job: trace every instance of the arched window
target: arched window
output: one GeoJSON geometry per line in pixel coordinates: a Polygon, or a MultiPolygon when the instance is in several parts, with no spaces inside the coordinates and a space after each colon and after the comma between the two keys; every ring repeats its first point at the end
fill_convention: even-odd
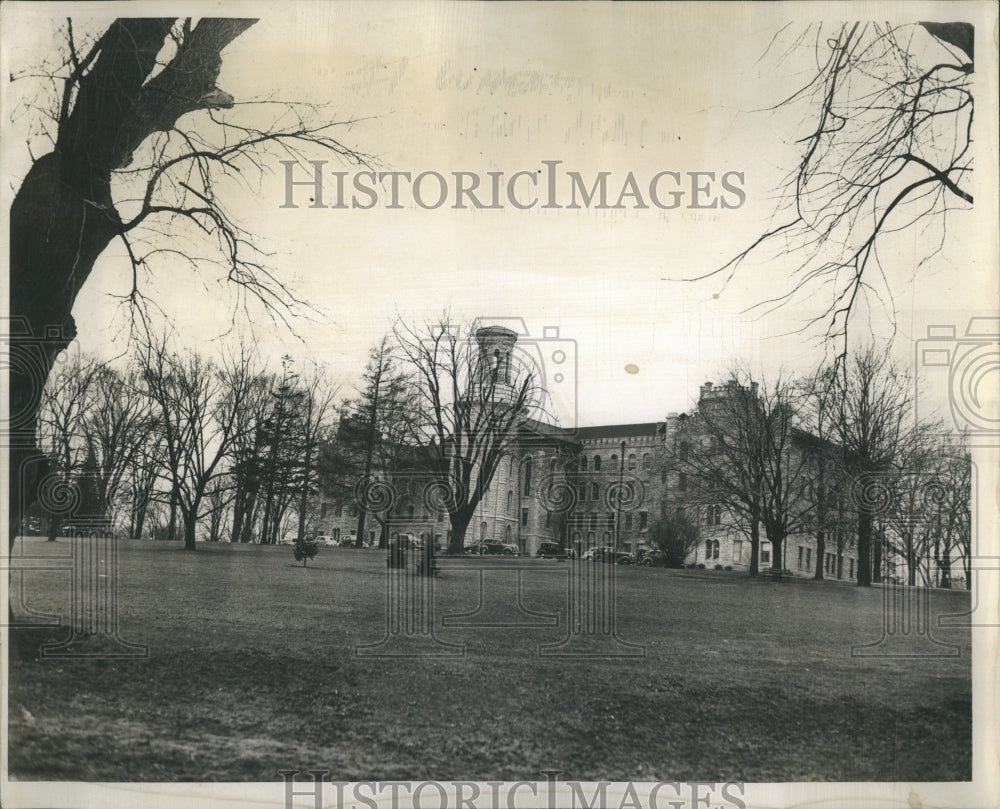
{"type": "Polygon", "coordinates": [[[602,536],[602,542],[605,546],[606,545],[610,544],[610,533],[608,532],[604,532],[602,536]]]}
{"type": "Polygon", "coordinates": [[[600,455],[595,455],[593,459],[593,467],[594,471],[601,471],[601,459],[600,455]]]}
{"type": "Polygon", "coordinates": [[[549,466],[550,472],[555,472],[557,465],[557,460],[555,456],[550,459],[549,466]]]}
{"type": "Polygon", "coordinates": [[[712,553],[713,543],[711,539],[706,540],[705,547],[705,556],[707,560],[712,558],[712,553]]]}
{"type": "Polygon", "coordinates": [[[636,454],[632,453],[628,455],[628,466],[627,468],[631,471],[636,469],[637,463],[637,458],[636,454]]]}
{"type": "Polygon", "coordinates": [[[512,535],[512,527],[509,523],[505,529],[505,542],[510,543],[512,535]]]}
{"type": "Polygon", "coordinates": [[[513,491],[508,489],[507,498],[507,512],[511,514],[513,507],[513,491]]]}
{"type": "Polygon", "coordinates": [[[529,457],[525,459],[523,466],[523,495],[530,495],[531,489],[532,459],[529,457]]]}
{"type": "Polygon", "coordinates": [[[485,542],[487,533],[487,522],[483,520],[480,524],[480,540],[485,542]]]}
{"type": "Polygon", "coordinates": [[[514,473],[515,463],[515,459],[513,455],[509,455],[509,464],[508,473],[509,477],[513,477],[514,473]]]}
{"type": "Polygon", "coordinates": [[[652,458],[651,454],[647,453],[642,456],[642,469],[647,471],[650,470],[652,462],[652,458]]]}
{"type": "Polygon", "coordinates": [[[587,470],[587,456],[581,456],[579,460],[579,468],[582,472],[587,470]]]}
{"type": "Polygon", "coordinates": [[[591,498],[594,500],[598,500],[600,497],[600,489],[599,484],[595,482],[591,484],[591,498]]]}
{"type": "Polygon", "coordinates": [[[589,531],[587,537],[588,545],[593,546],[595,539],[595,534],[593,531],[589,531]]]}
{"type": "Polygon", "coordinates": [[[712,543],[712,559],[719,559],[720,553],[720,544],[719,540],[714,540],[712,543]]]}
{"type": "Polygon", "coordinates": [[[610,461],[611,465],[613,468],[617,466],[618,459],[617,454],[612,454],[610,457],[610,461]]]}
{"type": "Polygon", "coordinates": [[[572,537],[572,541],[573,539],[574,544],[579,544],[580,540],[580,532],[576,531],[574,531],[572,537]]]}

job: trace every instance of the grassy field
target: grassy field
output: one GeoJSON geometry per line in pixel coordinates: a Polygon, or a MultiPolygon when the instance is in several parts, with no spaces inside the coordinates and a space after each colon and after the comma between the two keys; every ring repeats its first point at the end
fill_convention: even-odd
{"type": "MultiPolygon", "coordinates": [[[[359,658],[355,646],[378,641],[385,632],[385,563],[380,552],[327,548],[306,568],[294,565],[290,547],[202,546],[193,554],[172,543],[124,542],[118,580],[120,637],[148,646],[148,657],[130,660],[39,659],[39,643],[66,636],[60,629],[18,629],[11,634],[9,767],[14,778],[107,781],[278,780],[278,768],[327,768],[335,780],[445,778],[539,779],[544,768],[564,771],[560,778],[596,780],[893,781],[969,780],[971,773],[971,655],[968,629],[934,629],[936,638],[960,646],[961,656],[949,658],[852,658],[850,648],[881,637],[883,593],[834,582],[752,580],[726,572],[618,568],[618,635],[646,647],[642,658],[586,659],[540,657],[537,648],[565,636],[568,562],[523,559],[522,602],[530,612],[558,614],[559,625],[493,628],[441,626],[441,617],[476,610],[480,579],[475,568],[446,569],[434,582],[439,639],[465,645],[464,657],[359,658]]],[[[68,612],[68,571],[24,572],[25,604],[38,612],[68,612]]],[[[967,593],[934,591],[930,603],[935,614],[967,610],[967,593]]],[[[494,624],[515,615],[512,585],[486,620],[494,624]]],[[[28,540],[30,554],[67,554],[71,543],[28,540]]],[[[510,571],[486,576],[489,583],[517,581],[510,571]]]]}

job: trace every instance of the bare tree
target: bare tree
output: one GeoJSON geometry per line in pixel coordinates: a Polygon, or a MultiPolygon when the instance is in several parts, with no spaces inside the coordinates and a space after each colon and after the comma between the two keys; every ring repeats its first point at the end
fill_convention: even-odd
{"type": "Polygon", "coordinates": [[[873,520],[878,516],[884,517],[891,495],[892,476],[909,430],[912,400],[910,379],[906,370],[891,359],[881,347],[869,345],[853,355],[831,377],[835,382],[837,441],[841,449],[844,467],[851,478],[852,505],[857,518],[858,566],[858,586],[868,586],[881,579],[881,567],[873,557],[873,520]]]}
{"type": "Polygon", "coordinates": [[[971,129],[973,117],[973,27],[967,23],[919,23],[900,25],[855,22],[842,24],[834,30],[818,23],[797,36],[783,58],[803,48],[815,53],[817,69],[807,83],[773,109],[792,110],[804,107],[805,134],[793,134],[801,156],[791,171],[767,229],[756,240],[708,276],[722,277],[727,282],[747,261],[778,261],[790,274],[786,288],[753,308],[767,310],[795,301],[821,304],[807,323],[824,323],[827,337],[842,337],[846,354],[848,327],[862,297],[891,307],[892,294],[882,254],[895,233],[934,234],[923,261],[940,252],[950,211],[971,206],[971,129]]]}
{"type": "MultiPolygon", "coordinates": [[[[314,149],[352,161],[366,160],[334,137],[339,125],[321,110],[302,105],[265,102],[243,105],[216,85],[226,47],[255,23],[256,19],[208,18],[122,18],[100,31],[85,33],[70,18],[65,22],[63,50],[55,65],[14,75],[38,88],[30,103],[35,124],[29,148],[33,162],[13,201],[10,214],[10,311],[17,324],[11,347],[13,367],[29,371],[10,374],[10,407],[17,429],[11,455],[12,468],[26,467],[34,454],[40,391],[32,379],[47,379],[56,357],[76,334],[72,308],[98,257],[115,241],[121,242],[131,263],[132,283],[121,299],[130,306],[133,326],[147,327],[150,303],[142,287],[145,276],[164,266],[217,267],[237,292],[237,305],[245,308],[251,298],[263,302],[279,318],[300,303],[266,264],[250,238],[228,212],[219,192],[234,181],[252,188],[263,167],[263,155],[276,152],[295,161],[314,149]]],[[[37,500],[38,476],[26,478],[16,473],[11,477],[10,526],[18,526],[22,502],[37,500]]]]}
{"type": "Polygon", "coordinates": [[[394,331],[401,351],[410,364],[415,377],[414,400],[420,419],[419,428],[425,440],[423,463],[429,476],[436,484],[441,497],[437,505],[448,512],[451,526],[449,552],[462,553],[467,528],[502,459],[515,443],[519,427],[530,417],[541,400],[540,383],[531,367],[518,365],[513,355],[514,333],[499,327],[478,328],[472,334],[444,318],[438,323],[420,328],[398,323],[394,331]]]}
{"type": "Polygon", "coordinates": [[[734,368],[729,382],[722,387],[702,394],[696,415],[688,418],[678,438],[689,443],[690,450],[678,454],[678,468],[686,471],[706,499],[722,503],[749,531],[751,542],[750,575],[757,574],[761,525],[772,546],[772,569],[782,569],[785,537],[808,524],[805,494],[808,481],[809,458],[796,444],[798,435],[795,426],[795,391],[791,381],[781,377],[771,381],[756,381],[746,372],[734,368]]]}
{"type": "Polygon", "coordinates": [[[193,353],[183,356],[170,352],[164,340],[147,347],[142,358],[144,378],[162,426],[171,483],[184,524],[184,548],[195,550],[196,528],[205,496],[213,479],[224,473],[241,425],[238,415],[250,394],[256,369],[256,357],[246,345],[242,345],[218,366],[193,353]]]}
{"type": "MultiPolygon", "coordinates": [[[[87,355],[71,355],[60,367],[58,373],[53,374],[42,392],[40,419],[41,435],[41,447],[48,459],[48,472],[46,480],[49,486],[68,485],[82,468],[87,454],[87,446],[84,436],[84,425],[92,409],[91,390],[103,368],[97,358],[87,355]]],[[[47,519],[48,541],[56,541],[61,516],[50,512],[47,519]]],[[[12,468],[12,477],[23,471],[12,468]]]]}
{"type": "Polygon", "coordinates": [[[97,368],[88,395],[90,405],[81,425],[84,442],[94,459],[93,476],[102,513],[106,513],[119,496],[126,478],[138,463],[156,426],[149,399],[142,394],[141,372],[135,366],[123,373],[111,366],[104,365],[97,368]]]}
{"type": "Polygon", "coordinates": [[[849,509],[849,476],[843,464],[843,452],[837,441],[839,408],[837,395],[838,387],[834,368],[822,367],[812,374],[799,380],[796,385],[798,393],[796,410],[803,429],[799,443],[801,451],[807,454],[810,463],[806,488],[804,509],[816,538],[816,554],[814,578],[821,581],[825,576],[825,563],[828,541],[835,547],[837,579],[842,577],[843,557],[847,538],[852,532],[849,509]]]}

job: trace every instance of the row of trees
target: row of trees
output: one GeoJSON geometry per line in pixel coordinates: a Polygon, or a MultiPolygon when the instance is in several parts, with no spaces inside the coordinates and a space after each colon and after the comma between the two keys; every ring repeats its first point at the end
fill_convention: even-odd
{"type": "Polygon", "coordinates": [[[937,423],[913,422],[912,383],[908,373],[873,345],[804,379],[784,376],[761,380],[738,368],[723,388],[704,391],[697,410],[682,419],[670,465],[693,482],[688,500],[722,504],[751,541],[751,575],[756,575],[762,536],[772,544],[772,568],[783,569],[786,538],[792,535],[813,534],[817,546],[815,578],[823,579],[828,549],[835,551],[839,564],[848,541],[857,542],[858,583],[863,586],[881,580],[887,567],[898,559],[905,565],[908,584],[929,583],[933,568],[943,586],[950,586],[952,560],[962,558],[969,581],[971,460],[962,438],[947,435],[937,423]]]}
{"type": "Polygon", "coordinates": [[[295,374],[290,358],[284,358],[280,375],[266,370],[256,352],[243,343],[214,361],[194,352],[177,352],[164,341],[148,345],[130,364],[118,368],[85,355],[67,361],[44,389],[40,419],[40,446],[47,456],[50,486],[73,486],[74,496],[63,503],[43,495],[36,510],[46,521],[50,540],[67,524],[96,523],[140,538],[146,533],[172,539],[182,535],[186,546],[193,549],[200,523],[213,541],[228,534],[234,541],[276,543],[293,515],[302,533],[309,494],[316,491],[320,477],[319,448],[330,434],[335,389],[319,367],[295,374]]]}

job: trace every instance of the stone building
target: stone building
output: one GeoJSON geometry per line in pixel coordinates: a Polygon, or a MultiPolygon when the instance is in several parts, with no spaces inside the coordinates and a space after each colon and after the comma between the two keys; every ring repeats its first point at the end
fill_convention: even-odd
{"type": "MultiPolygon", "coordinates": [[[[670,509],[680,509],[700,527],[700,540],[687,559],[687,564],[708,568],[746,570],[750,563],[751,544],[746,532],[722,502],[706,502],[683,470],[685,454],[705,449],[688,441],[691,421],[698,409],[689,414],[670,413],[663,421],[583,427],[572,430],[530,419],[519,427],[508,452],[502,459],[466,530],[465,542],[498,541],[517,547],[521,555],[534,555],[542,542],[554,542],[579,553],[593,546],[611,546],[632,554],[649,547],[650,528],[670,509]]],[[[378,473],[392,508],[370,511],[364,543],[372,547],[396,533],[410,533],[445,549],[451,532],[448,514],[427,498],[431,476],[416,462],[378,473]]],[[[812,575],[815,569],[816,539],[812,532],[786,537],[784,567],[796,575],[812,575]]],[[[857,565],[853,537],[844,531],[839,544],[829,541],[823,566],[830,578],[854,579],[857,565]]],[[[335,538],[354,534],[357,523],[358,501],[323,504],[320,531],[335,538]]],[[[484,353],[493,357],[491,364],[500,374],[510,374],[510,349],[517,335],[498,326],[476,332],[484,353]]],[[[709,406],[726,395],[728,385],[716,386],[709,382],[701,387],[698,407],[709,406]]],[[[759,569],[770,569],[773,549],[762,535],[759,551],[759,569]]],[[[803,434],[799,443],[804,449],[809,438],[803,434]]]]}

